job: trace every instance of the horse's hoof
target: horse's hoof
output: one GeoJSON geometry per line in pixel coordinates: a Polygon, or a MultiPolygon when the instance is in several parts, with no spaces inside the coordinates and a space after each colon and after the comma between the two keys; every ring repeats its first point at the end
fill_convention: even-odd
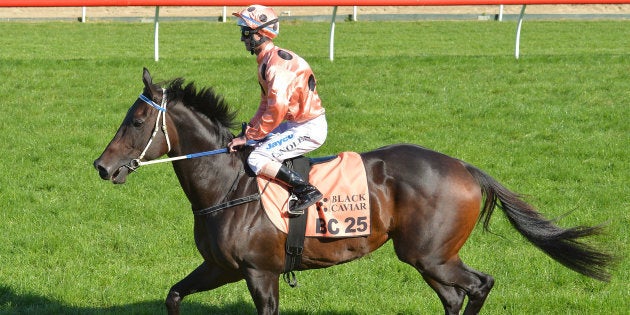
{"type": "Polygon", "coordinates": [[[172,291],[167,295],[167,297],[165,303],[167,310],[169,315],[178,315],[179,313],[179,307],[181,303],[181,298],[178,292],[172,291]]]}

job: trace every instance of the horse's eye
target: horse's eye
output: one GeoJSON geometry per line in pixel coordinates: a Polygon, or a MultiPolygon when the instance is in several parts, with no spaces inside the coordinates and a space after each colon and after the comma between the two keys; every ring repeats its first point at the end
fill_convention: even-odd
{"type": "Polygon", "coordinates": [[[143,125],[144,121],[140,119],[134,119],[133,122],[133,126],[136,127],[141,127],[143,125]]]}

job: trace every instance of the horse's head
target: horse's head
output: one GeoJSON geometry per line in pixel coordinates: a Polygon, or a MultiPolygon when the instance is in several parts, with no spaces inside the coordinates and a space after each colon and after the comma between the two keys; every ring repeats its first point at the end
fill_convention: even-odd
{"type": "Polygon", "coordinates": [[[122,123],[114,137],[99,158],[94,161],[94,166],[98,171],[101,178],[105,180],[110,180],[116,184],[124,183],[128,174],[137,168],[138,161],[155,159],[169,152],[171,144],[166,131],[166,125],[171,120],[167,118],[167,91],[160,86],[153,83],[149,71],[145,68],[143,72],[144,91],[129,109],[122,123]]]}

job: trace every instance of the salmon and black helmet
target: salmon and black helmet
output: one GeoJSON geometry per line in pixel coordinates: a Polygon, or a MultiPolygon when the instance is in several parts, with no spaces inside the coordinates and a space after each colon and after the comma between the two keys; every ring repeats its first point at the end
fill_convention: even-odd
{"type": "Polygon", "coordinates": [[[279,27],[278,16],[272,8],[260,5],[252,5],[238,12],[232,14],[238,18],[237,24],[241,27],[242,36],[250,39],[254,43],[253,47],[257,47],[268,39],[274,39],[279,34],[279,27]],[[252,36],[255,34],[259,34],[262,38],[255,42],[252,36]]]}

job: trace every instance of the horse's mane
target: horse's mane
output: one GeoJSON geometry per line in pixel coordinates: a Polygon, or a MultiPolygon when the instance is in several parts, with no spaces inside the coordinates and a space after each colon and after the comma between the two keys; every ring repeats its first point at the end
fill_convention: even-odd
{"type": "Polygon", "coordinates": [[[230,109],[227,103],[221,95],[215,93],[213,87],[205,87],[198,90],[194,82],[190,82],[184,85],[185,81],[183,78],[176,78],[167,83],[170,98],[174,98],[182,101],[185,106],[194,110],[202,114],[217,125],[227,128],[227,130],[235,128],[238,124],[234,121],[237,115],[237,111],[230,109]]]}

